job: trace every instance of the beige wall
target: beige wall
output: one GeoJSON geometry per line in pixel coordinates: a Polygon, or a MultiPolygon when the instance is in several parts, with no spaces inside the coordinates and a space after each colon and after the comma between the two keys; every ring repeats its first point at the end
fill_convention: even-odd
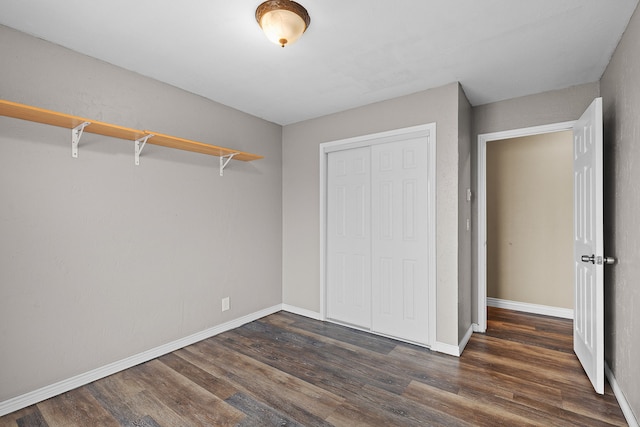
{"type": "Polygon", "coordinates": [[[572,132],[567,131],[510,139],[490,141],[486,145],[487,227],[487,296],[499,299],[573,309],[573,246],[572,233],[573,215],[572,132]]]}
{"type": "Polygon", "coordinates": [[[438,296],[437,340],[450,345],[458,345],[458,251],[459,145],[458,134],[459,130],[458,111],[460,103],[459,85],[456,83],[410,95],[287,126],[283,130],[283,300],[285,304],[316,312],[320,312],[319,253],[319,144],[325,142],[428,123],[435,122],[437,126],[436,196],[437,200],[437,289],[438,296]]]}
{"type": "Polygon", "coordinates": [[[605,268],[605,358],[620,386],[637,420],[640,420],[640,371],[637,366],[640,355],[640,230],[639,224],[640,196],[640,54],[640,8],[636,10],[601,80],[604,116],[604,145],[605,249],[606,255],[616,257],[619,263],[605,268]]]}
{"type": "Polygon", "coordinates": [[[281,263],[281,127],[175,88],[0,26],[0,98],[140,129],[147,129],[265,155],[265,159],[250,163],[232,161],[222,177],[218,175],[218,158],[146,144],[139,167],[134,165],[133,142],[86,133],[81,140],[78,159],[71,159],[69,130],[4,117],[0,117],[0,371],[0,402],[77,375],[282,302],[281,263]],[[221,314],[221,297],[231,298],[231,310],[221,314]]]}

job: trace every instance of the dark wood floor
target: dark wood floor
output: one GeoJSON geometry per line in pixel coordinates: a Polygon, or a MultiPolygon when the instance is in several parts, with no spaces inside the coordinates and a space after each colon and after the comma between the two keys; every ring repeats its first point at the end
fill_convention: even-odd
{"type": "Polygon", "coordinates": [[[453,426],[588,426],[627,425],[608,384],[605,396],[596,395],[572,351],[572,321],[490,308],[488,334],[474,334],[461,358],[434,353],[429,350],[283,312],[276,314],[0,418],[0,426],[182,426],[225,425],[254,426],[327,426],[331,425],[412,426],[438,425],[453,426]]]}

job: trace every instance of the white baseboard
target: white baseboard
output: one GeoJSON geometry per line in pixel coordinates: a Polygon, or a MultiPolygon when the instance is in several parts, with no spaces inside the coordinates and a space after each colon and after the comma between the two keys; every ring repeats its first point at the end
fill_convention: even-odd
{"type": "Polygon", "coordinates": [[[605,373],[607,378],[625,418],[629,426],[630,427],[639,427],[639,424],[627,400],[619,386],[616,379],[607,363],[605,363],[605,373]]]}
{"type": "Polygon", "coordinates": [[[482,329],[478,323],[473,323],[472,326],[473,332],[480,333],[485,333],[486,331],[486,329],[482,329]]]}
{"type": "Polygon", "coordinates": [[[474,324],[470,325],[465,335],[459,344],[459,350],[460,356],[464,350],[474,331],[474,329],[473,325],[474,324]]]}
{"type": "Polygon", "coordinates": [[[59,382],[49,385],[28,393],[0,402],[0,416],[5,415],[82,386],[129,368],[172,352],[184,347],[233,329],[279,311],[283,308],[281,304],[276,305],[208,329],[121,360],[59,382]]]}
{"type": "Polygon", "coordinates": [[[473,332],[473,325],[470,325],[468,329],[458,346],[444,343],[436,341],[434,345],[430,347],[431,350],[442,353],[458,357],[460,357],[463,351],[471,337],[473,332]]]}
{"type": "Polygon", "coordinates": [[[437,341],[429,348],[433,351],[446,354],[453,356],[460,357],[460,349],[458,346],[437,341]]]}
{"type": "MultiPolygon", "coordinates": [[[[466,346],[473,332],[473,325],[471,325],[459,345],[457,346],[440,342],[437,342],[433,345],[429,347],[432,351],[440,352],[446,354],[459,357],[466,346]]],[[[282,310],[316,320],[324,321],[320,313],[309,310],[286,304],[282,304],[282,310]]],[[[361,330],[370,333],[376,334],[368,329],[359,328],[352,325],[345,325],[354,329],[361,330]]],[[[342,325],[345,324],[338,322],[333,322],[329,320],[330,322],[342,325]]],[[[424,344],[416,344],[421,346],[424,344]]],[[[384,334],[377,334],[385,336],[384,334]]],[[[398,339],[398,338],[391,337],[391,338],[398,339]]]]}
{"type": "Polygon", "coordinates": [[[574,313],[573,309],[562,308],[535,304],[525,303],[489,297],[487,297],[487,306],[502,308],[530,313],[550,316],[568,319],[574,319],[574,313]]]}
{"type": "Polygon", "coordinates": [[[324,320],[320,314],[320,313],[287,304],[282,304],[282,310],[295,314],[299,315],[316,320],[320,320],[320,321],[324,320]]]}

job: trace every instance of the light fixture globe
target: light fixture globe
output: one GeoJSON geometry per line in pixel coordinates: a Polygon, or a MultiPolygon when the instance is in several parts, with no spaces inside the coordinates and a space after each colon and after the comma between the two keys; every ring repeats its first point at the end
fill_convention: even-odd
{"type": "Polygon", "coordinates": [[[310,18],[305,8],[296,2],[289,0],[270,0],[262,3],[256,10],[256,20],[270,41],[283,47],[290,45],[297,41],[306,30],[310,23],[310,18]]]}

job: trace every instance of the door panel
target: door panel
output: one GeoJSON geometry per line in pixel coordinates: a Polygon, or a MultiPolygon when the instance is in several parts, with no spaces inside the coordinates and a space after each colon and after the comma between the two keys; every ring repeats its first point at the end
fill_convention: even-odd
{"type": "Polygon", "coordinates": [[[603,152],[602,99],[597,97],[574,126],[574,255],[575,277],[574,336],[574,350],[596,391],[600,394],[604,393],[604,277],[603,200],[603,152]]]}
{"type": "Polygon", "coordinates": [[[327,317],[332,319],[366,328],[371,327],[371,314],[370,273],[371,269],[370,208],[370,151],[367,147],[328,153],[327,190],[327,317]]]}
{"type": "Polygon", "coordinates": [[[427,147],[424,139],[410,139],[371,146],[372,169],[371,173],[372,201],[372,331],[398,337],[419,343],[428,344],[428,251],[427,220],[428,216],[427,191],[428,170],[427,147]]]}

